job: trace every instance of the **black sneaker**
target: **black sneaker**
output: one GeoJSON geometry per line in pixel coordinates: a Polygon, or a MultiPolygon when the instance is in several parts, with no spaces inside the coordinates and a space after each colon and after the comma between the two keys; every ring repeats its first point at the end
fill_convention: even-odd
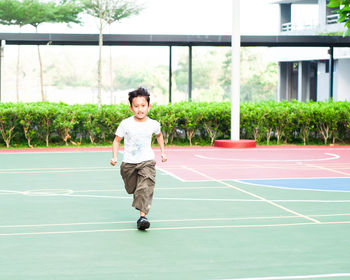
{"type": "Polygon", "coordinates": [[[140,230],[145,230],[149,228],[150,227],[150,223],[147,219],[146,217],[142,216],[138,219],[137,224],[137,228],[140,230]]]}

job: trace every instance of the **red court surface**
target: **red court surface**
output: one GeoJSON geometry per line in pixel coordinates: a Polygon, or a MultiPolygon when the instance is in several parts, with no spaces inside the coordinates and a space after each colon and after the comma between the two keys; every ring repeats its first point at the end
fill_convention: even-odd
{"type": "MultiPolygon", "coordinates": [[[[183,181],[244,180],[264,179],[313,178],[329,178],[350,177],[350,146],[258,146],[257,148],[241,149],[233,149],[209,147],[166,147],[166,152],[169,160],[165,163],[160,162],[160,152],[159,148],[154,148],[157,160],[157,168],[183,181]]],[[[111,152],[111,147],[74,147],[72,148],[54,148],[48,149],[44,148],[32,149],[0,149],[0,153],[10,153],[53,152],[57,153],[72,152],[111,152]]]]}
{"type": "MultiPolygon", "coordinates": [[[[158,168],[179,179],[185,181],[224,180],[263,179],[304,178],[319,178],[350,177],[350,147],[330,147],[326,146],[312,147],[281,146],[269,147],[264,146],[251,149],[198,148],[194,149],[184,148],[167,148],[168,162],[164,163],[158,162],[158,168]]],[[[156,150],[157,156],[157,160],[160,158],[158,149],[156,150]]]]}

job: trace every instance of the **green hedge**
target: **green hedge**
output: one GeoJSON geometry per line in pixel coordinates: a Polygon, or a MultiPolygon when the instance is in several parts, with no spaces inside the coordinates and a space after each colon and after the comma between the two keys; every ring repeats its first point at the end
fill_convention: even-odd
{"type": "MultiPolygon", "coordinates": [[[[104,105],[99,108],[95,105],[68,105],[61,103],[39,102],[41,103],[0,103],[0,135],[1,145],[8,147],[26,143],[30,148],[34,145],[65,144],[86,144],[91,143],[104,144],[112,141],[114,137],[114,132],[122,120],[132,115],[127,105],[104,105]]],[[[275,102],[245,103],[241,104],[240,121],[242,139],[255,139],[259,143],[299,143],[303,144],[316,143],[328,144],[337,142],[344,143],[350,143],[350,107],[349,102],[313,102],[301,103],[294,101],[292,102],[275,102]]],[[[215,139],[226,139],[230,137],[230,106],[229,102],[217,103],[193,103],[183,102],[169,105],[153,105],[149,116],[160,121],[166,144],[186,142],[192,145],[194,141],[202,143],[213,144],[215,139]]]]}

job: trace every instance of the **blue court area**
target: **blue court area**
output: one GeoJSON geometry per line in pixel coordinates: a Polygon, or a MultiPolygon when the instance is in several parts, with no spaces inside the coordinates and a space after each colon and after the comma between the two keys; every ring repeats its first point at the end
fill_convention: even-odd
{"type": "Polygon", "coordinates": [[[270,179],[248,180],[239,180],[240,182],[252,184],[261,186],[281,188],[295,189],[304,190],[327,191],[350,192],[350,178],[343,178],[303,178],[281,179],[270,179]]]}

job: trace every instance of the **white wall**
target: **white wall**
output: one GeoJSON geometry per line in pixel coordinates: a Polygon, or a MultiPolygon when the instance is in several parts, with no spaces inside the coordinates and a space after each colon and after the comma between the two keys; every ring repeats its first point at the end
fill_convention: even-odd
{"type": "Polygon", "coordinates": [[[350,101],[350,81],[349,77],[350,67],[350,58],[346,59],[337,60],[335,69],[334,82],[334,100],[340,101],[344,101],[345,100],[350,101]]]}
{"type": "Polygon", "coordinates": [[[318,65],[317,87],[317,101],[325,101],[329,99],[329,75],[330,74],[326,73],[326,64],[324,63],[319,62],[318,65]]]}

